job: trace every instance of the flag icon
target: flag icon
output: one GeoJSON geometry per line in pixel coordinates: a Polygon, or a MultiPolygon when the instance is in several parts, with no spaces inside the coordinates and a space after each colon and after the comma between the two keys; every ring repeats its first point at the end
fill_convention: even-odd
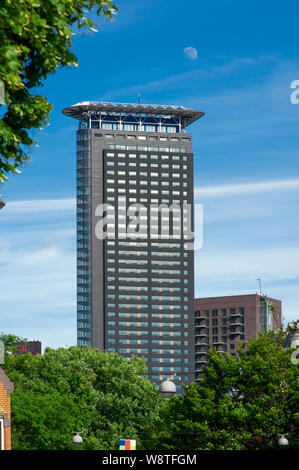
{"type": "Polygon", "coordinates": [[[119,442],[119,450],[136,450],[136,440],[132,440],[122,439],[119,442]]]}

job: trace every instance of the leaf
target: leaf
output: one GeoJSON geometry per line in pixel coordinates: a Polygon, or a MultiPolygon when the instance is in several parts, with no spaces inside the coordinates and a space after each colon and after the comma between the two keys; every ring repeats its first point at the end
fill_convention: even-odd
{"type": "Polygon", "coordinates": [[[16,168],[30,159],[28,153],[33,142],[30,136],[31,131],[48,123],[51,106],[46,99],[33,94],[44,82],[50,73],[54,73],[58,68],[72,65],[77,66],[77,59],[71,52],[73,27],[91,28],[95,31],[93,20],[84,15],[91,12],[96,6],[99,14],[111,19],[112,11],[118,8],[109,0],[93,0],[89,3],[85,0],[48,0],[42,3],[36,0],[16,2],[6,0],[0,7],[1,20],[0,37],[0,77],[5,85],[5,100],[7,108],[0,122],[2,126],[0,144],[0,182],[4,182],[9,173],[14,173],[16,168]]]}

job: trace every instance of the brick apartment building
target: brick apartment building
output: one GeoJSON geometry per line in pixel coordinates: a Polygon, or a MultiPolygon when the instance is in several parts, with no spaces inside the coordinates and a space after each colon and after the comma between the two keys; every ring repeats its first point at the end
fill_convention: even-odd
{"type": "Polygon", "coordinates": [[[33,340],[35,341],[31,341],[16,343],[15,344],[17,347],[15,354],[17,355],[22,354],[26,354],[30,353],[32,355],[41,354],[41,342],[39,341],[33,340]]]}
{"type": "Polygon", "coordinates": [[[195,299],[195,344],[196,380],[199,380],[207,363],[209,347],[215,346],[218,351],[235,355],[238,344],[243,343],[257,337],[259,331],[270,330],[274,330],[281,325],[281,301],[258,294],[251,294],[249,295],[244,295],[202,298],[195,299]]]}
{"type": "Polygon", "coordinates": [[[0,368],[0,450],[11,450],[11,400],[10,396],[14,388],[12,383],[5,374],[2,368],[0,368]]]}

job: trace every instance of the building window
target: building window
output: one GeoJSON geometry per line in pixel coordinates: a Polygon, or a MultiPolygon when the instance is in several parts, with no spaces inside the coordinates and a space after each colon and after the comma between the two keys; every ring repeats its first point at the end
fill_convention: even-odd
{"type": "Polygon", "coordinates": [[[144,127],[143,125],[143,130],[147,132],[156,132],[156,126],[149,125],[145,125],[144,127]]]}
{"type": "Polygon", "coordinates": [[[108,130],[112,130],[113,129],[113,125],[110,123],[102,123],[102,129],[108,130]]]}
{"type": "MultiPolygon", "coordinates": [[[[123,126],[123,130],[128,131],[132,131],[136,130],[136,125],[130,124],[124,124],[123,126]]],[[[128,138],[135,138],[135,136],[128,136],[128,138]]]]}

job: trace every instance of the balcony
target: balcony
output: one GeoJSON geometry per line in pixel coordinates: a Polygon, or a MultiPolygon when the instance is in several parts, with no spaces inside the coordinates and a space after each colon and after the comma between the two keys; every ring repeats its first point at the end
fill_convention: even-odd
{"type": "Polygon", "coordinates": [[[195,322],[195,326],[198,327],[208,327],[209,325],[208,320],[201,318],[200,319],[196,319],[195,322]]]}
{"type": "Polygon", "coordinates": [[[200,328],[202,329],[198,330],[196,328],[195,335],[196,336],[208,336],[208,329],[200,328]]]}
{"type": "Polygon", "coordinates": [[[243,314],[238,313],[240,312],[236,312],[234,313],[230,313],[229,316],[232,317],[239,316],[243,316],[243,314]]]}
{"type": "Polygon", "coordinates": [[[228,334],[236,336],[243,334],[243,332],[241,331],[232,331],[228,334]]]}
{"type": "Polygon", "coordinates": [[[195,353],[197,354],[201,354],[208,355],[208,350],[204,351],[202,351],[195,353]]]}
{"type": "Polygon", "coordinates": [[[208,338],[203,337],[201,338],[196,338],[196,343],[194,344],[198,345],[202,345],[200,344],[207,345],[208,343],[208,338]]]}
{"type": "Polygon", "coordinates": [[[213,340],[213,345],[226,344],[226,342],[221,339],[222,340],[214,341],[213,340]]]}
{"type": "Polygon", "coordinates": [[[203,311],[196,311],[195,314],[195,318],[200,318],[205,319],[209,318],[209,312],[203,311]]]}
{"type": "Polygon", "coordinates": [[[195,363],[200,364],[207,364],[208,362],[207,358],[200,358],[202,359],[197,359],[196,358],[195,363]]]}
{"type": "Polygon", "coordinates": [[[235,319],[234,321],[230,323],[230,326],[239,326],[244,325],[243,321],[242,323],[240,319],[235,319]]]}

